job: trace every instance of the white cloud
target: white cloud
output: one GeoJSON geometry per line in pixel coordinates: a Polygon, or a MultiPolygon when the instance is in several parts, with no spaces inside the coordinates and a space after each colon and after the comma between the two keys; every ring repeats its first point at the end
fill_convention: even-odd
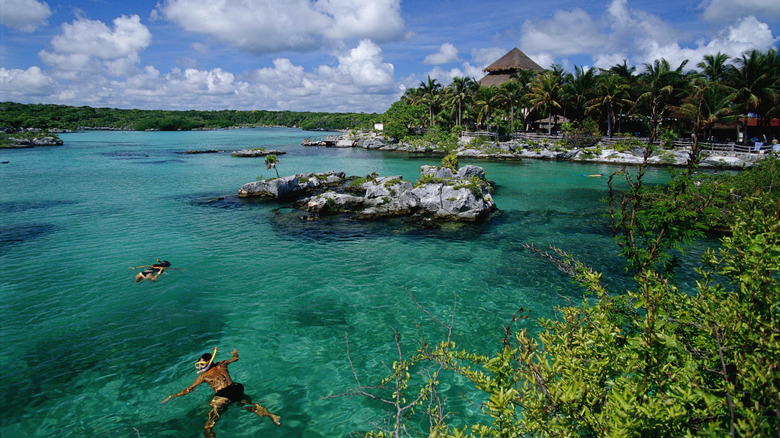
{"type": "MultiPolygon", "coordinates": [[[[780,3],[780,0],[761,0],[760,4],[752,0],[737,0],[733,2],[744,9],[741,13],[732,15],[730,25],[709,38],[703,38],[688,46],[681,43],[690,39],[688,31],[674,27],[657,16],[629,6],[628,0],[610,0],[602,17],[595,19],[582,10],[557,11],[549,21],[526,21],[522,27],[521,46],[526,53],[540,65],[547,68],[559,58],[566,66],[572,61],[566,57],[577,55],[589,56],[596,67],[607,68],[627,60],[630,65],[639,65],[664,58],[675,67],[688,58],[690,69],[706,55],[720,52],[735,56],[752,49],[767,50],[779,42],[767,24],[743,12],[760,10],[768,3],[780,3]]],[[[731,10],[731,0],[711,0],[701,6],[714,17],[715,11],[731,10]]],[[[770,15],[779,16],[780,12],[773,11],[770,15]]]]}
{"type": "Polygon", "coordinates": [[[85,19],[79,19],[70,24],[63,24],[61,33],[52,38],[51,43],[53,51],[43,50],[38,53],[42,61],[55,70],[54,74],[65,79],[74,79],[75,72],[90,73],[112,76],[127,76],[135,73],[137,69],[136,65],[140,60],[139,53],[151,43],[151,33],[141,22],[137,15],[119,17],[113,20],[114,30],[110,29],[107,25],[100,21],[85,19]]]}
{"type": "Polygon", "coordinates": [[[85,55],[103,60],[110,60],[128,57],[137,57],[138,53],[147,47],[151,42],[152,36],[148,29],[141,23],[138,15],[119,17],[113,20],[114,27],[112,31],[104,22],[86,19],[79,19],[70,24],[62,24],[62,33],[52,38],[51,44],[55,52],[63,54],[74,54],[85,55]]]}
{"type": "Polygon", "coordinates": [[[339,65],[335,68],[324,66],[319,67],[319,74],[326,79],[330,79],[339,84],[351,84],[358,87],[375,87],[381,89],[393,85],[394,68],[392,64],[382,62],[381,49],[375,44],[367,40],[362,40],[358,46],[345,55],[339,57],[339,65]]]}
{"type": "Polygon", "coordinates": [[[39,27],[47,24],[47,20],[51,14],[51,10],[47,3],[34,0],[0,0],[0,24],[27,33],[32,32],[39,27]]]}
{"type": "Polygon", "coordinates": [[[686,59],[690,61],[686,68],[692,68],[697,63],[703,59],[705,55],[712,55],[719,52],[724,53],[733,58],[741,56],[745,52],[755,49],[767,50],[777,42],[778,38],[773,37],[770,27],[753,17],[747,17],[724,30],[715,38],[707,43],[702,43],[694,48],[682,48],[676,43],[663,46],[651,43],[640,62],[649,63],[657,59],[666,58],[674,68],[686,59]]]}
{"type": "Polygon", "coordinates": [[[429,55],[423,60],[423,64],[433,65],[444,64],[454,62],[458,60],[458,51],[456,47],[450,43],[443,43],[438,52],[429,55]]]}
{"type": "MultiPolygon", "coordinates": [[[[471,52],[472,61],[477,65],[480,71],[506,54],[510,50],[503,48],[486,48],[484,49],[473,49],[471,52]]],[[[484,73],[480,73],[479,77],[485,74],[484,73]]]]}
{"type": "Polygon", "coordinates": [[[345,41],[368,39],[379,42],[403,38],[404,22],[400,13],[400,0],[377,0],[370,2],[359,0],[323,0],[312,2],[305,0],[236,0],[204,3],[200,0],[166,0],[158,9],[155,15],[162,16],[189,31],[209,35],[229,45],[243,49],[255,54],[275,53],[285,51],[304,51],[327,45],[336,47],[345,41]]]}
{"type": "Polygon", "coordinates": [[[57,84],[53,79],[41,71],[39,67],[34,66],[25,70],[0,68],[0,95],[4,96],[4,100],[14,100],[23,101],[32,96],[36,97],[49,95],[54,89],[57,84]]]}
{"type": "Polygon", "coordinates": [[[780,0],[706,0],[701,3],[699,7],[703,9],[702,18],[708,21],[717,22],[732,22],[736,19],[752,16],[760,17],[766,20],[780,20],[780,0]]]}
{"type": "Polygon", "coordinates": [[[556,11],[552,19],[547,21],[527,20],[522,27],[521,46],[523,51],[529,53],[549,53],[556,56],[565,56],[573,54],[588,52],[604,47],[607,42],[607,37],[598,31],[598,26],[588,13],[578,8],[568,11],[556,11]]]}

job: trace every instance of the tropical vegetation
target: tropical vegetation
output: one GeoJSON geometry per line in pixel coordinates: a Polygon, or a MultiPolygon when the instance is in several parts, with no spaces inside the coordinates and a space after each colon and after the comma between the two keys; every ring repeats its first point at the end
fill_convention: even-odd
{"type": "MultiPolygon", "coordinates": [[[[564,120],[571,128],[594,122],[598,132],[611,136],[622,133],[639,134],[656,143],[666,135],[686,137],[710,138],[718,123],[732,122],[741,117],[756,117],[759,126],[767,126],[772,118],[780,117],[780,57],[774,48],[764,52],[755,50],[733,59],[724,54],[708,55],[692,69],[687,68],[688,60],[674,67],[664,58],[642,65],[639,71],[624,62],[607,69],[585,69],[576,65],[573,73],[566,73],[559,64],[539,73],[529,70],[521,70],[499,86],[482,87],[471,77],[455,77],[447,87],[429,77],[416,88],[411,88],[384,113],[385,134],[398,139],[413,138],[434,127],[446,132],[479,131],[489,130],[499,135],[534,128],[544,132],[553,132],[564,120]],[[701,117],[696,120],[693,115],[700,109],[701,117]]],[[[749,132],[743,139],[747,141],[752,136],[749,132]]]]}
{"type": "Polygon", "coordinates": [[[487,353],[466,351],[460,347],[454,308],[449,316],[436,315],[418,303],[414,295],[409,296],[436,328],[435,332],[421,329],[412,344],[396,331],[393,359],[388,359],[387,374],[375,384],[354,367],[347,342],[347,358],[357,385],[339,396],[359,396],[375,401],[380,414],[361,435],[369,437],[536,437],[777,436],[780,431],[780,203],[780,160],[771,156],[755,168],[730,177],[713,176],[703,184],[693,153],[686,168],[665,185],[651,187],[642,182],[646,163],[633,174],[622,169],[609,177],[609,218],[615,238],[635,282],[627,291],[606,287],[601,275],[558,248],[525,248],[545,258],[583,287],[583,301],[559,307],[554,318],[538,321],[539,334],[520,303],[506,303],[519,309],[487,353]],[[718,244],[704,252],[696,283],[678,282],[670,268],[673,256],[691,242],[717,230],[711,224],[729,224],[718,244]],[[451,408],[455,397],[466,397],[475,412],[466,419],[451,408]]]}
{"type": "Polygon", "coordinates": [[[310,130],[334,130],[355,128],[370,129],[380,116],[375,114],[277,111],[235,111],[231,110],[209,111],[177,111],[76,107],[71,106],[47,104],[23,104],[3,101],[0,105],[0,127],[12,131],[30,128],[45,130],[59,129],[70,130],[89,128],[97,129],[102,128],[130,130],[154,130],[167,131],[223,128],[245,126],[271,126],[294,127],[310,130]]]}

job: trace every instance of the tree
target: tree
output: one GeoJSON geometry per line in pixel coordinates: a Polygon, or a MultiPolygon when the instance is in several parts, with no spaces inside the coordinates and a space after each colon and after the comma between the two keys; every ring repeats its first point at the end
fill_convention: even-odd
{"type": "Polygon", "coordinates": [[[419,92],[416,96],[417,98],[417,102],[426,105],[429,110],[429,126],[435,126],[435,108],[439,105],[440,101],[439,97],[441,89],[441,84],[435,79],[433,79],[428,75],[427,82],[421,81],[419,88],[419,92]]]}
{"type": "Polygon", "coordinates": [[[682,70],[688,61],[683,61],[677,69],[671,69],[669,62],[663,58],[652,63],[654,64],[644,64],[646,71],[639,76],[639,83],[642,91],[637,100],[637,105],[644,109],[650,125],[650,143],[653,144],[658,135],[658,129],[678,96],[681,88],[685,83],[682,70]]]}
{"type": "Polygon", "coordinates": [[[279,177],[278,169],[276,167],[276,163],[277,165],[279,161],[276,155],[270,154],[272,155],[268,155],[265,157],[265,161],[266,169],[268,170],[272,168],[276,171],[277,177],[278,179],[279,177]]]}
{"type": "Polygon", "coordinates": [[[529,101],[531,104],[531,111],[539,111],[545,108],[548,112],[549,117],[548,124],[548,133],[552,133],[552,122],[554,110],[562,108],[561,102],[562,78],[560,75],[553,71],[546,70],[541,74],[537,76],[531,85],[531,89],[529,95],[529,101]]]}
{"type": "Polygon", "coordinates": [[[473,78],[464,76],[465,77],[455,77],[447,88],[452,92],[449,96],[448,103],[452,105],[456,105],[458,109],[456,125],[463,126],[463,108],[462,110],[463,105],[471,101],[477,87],[479,87],[477,83],[473,78]]]}
{"type": "Polygon", "coordinates": [[[575,66],[575,70],[573,75],[566,75],[566,79],[563,88],[563,96],[567,106],[570,110],[568,114],[572,120],[579,121],[585,115],[587,102],[592,98],[597,86],[597,78],[593,69],[586,70],[582,67],[575,66]]]}
{"type": "MultiPolygon", "coordinates": [[[[649,436],[776,436],[780,431],[780,331],[780,208],[777,182],[779,166],[772,162],[772,167],[747,171],[761,178],[771,170],[771,182],[744,199],[720,248],[706,251],[696,286],[679,287],[651,263],[636,263],[635,286],[628,290],[611,291],[601,282],[601,275],[555,247],[546,252],[529,245],[525,248],[541,255],[582,285],[586,293],[581,304],[558,308],[554,319],[540,321],[542,332],[535,337],[516,323],[529,317],[521,308],[504,329],[504,336],[494,353],[476,354],[458,349],[453,309],[449,319],[443,321],[414,301],[442,333],[440,342],[420,334],[415,354],[404,354],[397,332],[395,338],[399,359],[393,364],[392,374],[381,382],[388,387],[363,386],[356,369],[352,367],[358,390],[343,395],[359,394],[389,404],[393,428],[366,436],[516,437],[649,436]],[[457,383],[458,379],[449,380],[447,370],[470,381],[484,394],[481,419],[457,429],[448,423],[453,417],[437,387],[457,383]],[[378,397],[374,392],[385,388],[392,397],[378,397]]],[[[682,209],[667,209],[673,203],[643,189],[641,171],[626,196],[633,199],[625,223],[631,225],[640,214],[660,217],[649,222],[663,223],[663,216],[680,214],[682,209]]],[[[685,194],[689,174],[673,180],[662,192],[673,199],[685,194]]],[[[681,234],[658,233],[654,240],[677,239],[681,234]]],[[[635,262],[658,257],[646,252],[637,252],[635,262]]]]}
{"type": "Polygon", "coordinates": [[[615,108],[630,103],[628,91],[628,86],[622,82],[620,77],[614,74],[608,73],[604,73],[598,76],[597,85],[595,88],[596,97],[586,102],[585,104],[589,112],[599,110],[606,114],[607,128],[607,136],[612,137],[612,131],[615,108]]]}
{"type": "Polygon", "coordinates": [[[729,56],[720,52],[715,55],[705,55],[703,60],[696,65],[702,70],[702,72],[709,81],[722,81],[726,78],[727,70],[727,61],[729,60],[729,56]]]}
{"type": "MultiPolygon", "coordinates": [[[[776,50],[770,50],[766,55],[757,50],[753,50],[749,56],[745,54],[736,59],[736,65],[732,66],[727,70],[726,75],[729,83],[736,91],[734,102],[746,117],[753,113],[760,119],[773,112],[773,108],[776,108],[778,100],[778,78],[780,74],[778,70],[777,54],[776,50]]],[[[748,141],[747,129],[744,141],[748,141]]]]}

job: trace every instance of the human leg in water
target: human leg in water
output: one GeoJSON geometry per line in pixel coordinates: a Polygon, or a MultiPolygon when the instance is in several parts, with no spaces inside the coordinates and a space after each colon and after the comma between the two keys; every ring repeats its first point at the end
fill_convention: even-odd
{"type": "Polygon", "coordinates": [[[267,409],[259,404],[252,402],[250,398],[245,395],[239,402],[243,409],[252,412],[256,413],[260,417],[269,417],[273,421],[275,425],[280,426],[280,416],[275,415],[270,413],[267,409]]]}
{"type": "Polygon", "coordinates": [[[215,424],[219,419],[221,415],[227,408],[231,402],[228,398],[217,396],[210,401],[211,410],[209,412],[207,421],[204,430],[204,437],[208,438],[212,438],[216,436],[212,431],[215,424]]]}

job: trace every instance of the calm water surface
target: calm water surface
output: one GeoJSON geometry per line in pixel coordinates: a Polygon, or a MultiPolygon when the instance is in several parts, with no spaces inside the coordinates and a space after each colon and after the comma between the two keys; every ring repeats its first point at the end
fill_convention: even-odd
{"type": "MultiPolygon", "coordinates": [[[[241,359],[229,367],[234,380],[243,383],[249,395],[283,418],[281,428],[233,406],[214,429],[221,436],[333,437],[364,429],[380,418],[382,406],[360,398],[323,399],[355,385],[346,357],[345,335],[349,335],[352,360],[369,385],[394,358],[393,329],[404,333],[405,347],[412,348],[417,324],[430,321],[413,303],[410,292],[436,316],[447,318],[457,295],[456,322],[457,343],[466,348],[487,353],[498,347],[503,327],[522,306],[535,317],[551,316],[554,307],[581,296],[581,290],[552,266],[521,247],[522,243],[559,246],[619,282],[626,279],[605,219],[606,178],[589,178],[582,175],[613,172],[616,167],[527,160],[515,163],[461,162],[483,166],[496,185],[495,200],[500,210],[482,225],[445,225],[435,230],[423,230],[395,221],[359,223],[338,218],[305,223],[283,203],[237,199],[240,185],[276,173],[265,169],[262,158],[232,158],[229,153],[183,154],[188,150],[232,150],[261,147],[285,150],[277,167],[281,175],[305,172],[345,171],[348,175],[400,175],[414,181],[422,164],[438,165],[441,159],[353,149],[303,148],[299,143],[312,133],[291,129],[246,129],[202,132],[97,132],[64,134],[64,147],[0,150],[0,202],[0,311],[0,359],[7,369],[0,395],[0,437],[99,436],[111,437],[200,436],[212,394],[207,386],[160,406],[160,400],[190,385],[196,376],[192,365],[200,354],[219,346],[218,360],[227,359],[236,347],[241,359]],[[170,260],[177,269],[165,272],[157,282],[134,283],[131,267],[151,263],[157,258],[170,260]]],[[[453,389],[451,405],[464,417],[475,409],[453,389]]],[[[668,170],[650,169],[650,177],[657,182],[668,178],[668,170]]]]}

